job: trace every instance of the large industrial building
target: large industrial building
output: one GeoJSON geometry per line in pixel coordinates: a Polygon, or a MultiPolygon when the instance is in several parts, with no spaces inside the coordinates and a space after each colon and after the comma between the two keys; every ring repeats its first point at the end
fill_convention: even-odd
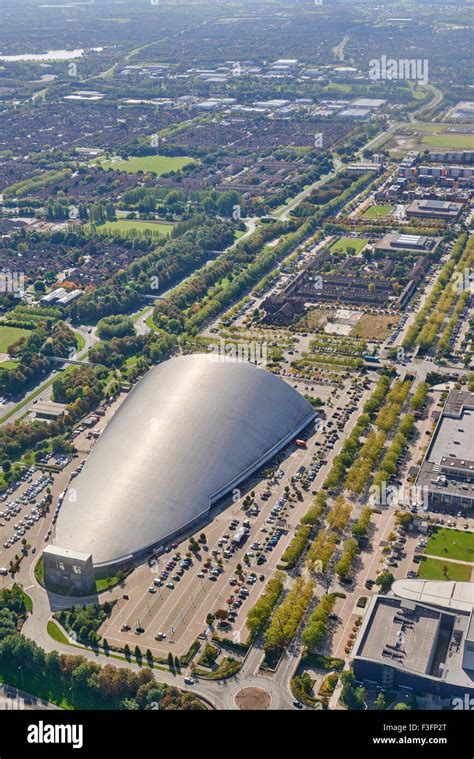
{"type": "Polygon", "coordinates": [[[474,584],[464,582],[444,582],[417,580],[399,580],[392,585],[392,596],[374,596],[366,613],[354,649],[353,657],[354,672],[357,679],[363,682],[375,683],[384,688],[391,690],[402,688],[420,695],[428,694],[449,701],[474,692],[474,584]]]}
{"type": "MultiPolygon", "coordinates": [[[[284,381],[260,367],[250,363],[208,354],[195,354],[171,359],[150,370],[133,389],[102,434],[89,456],[83,470],[66,493],[57,522],[53,548],[49,548],[46,581],[69,586],[72,575],[77,580],[91,555],[95,572],[103,573],[125,565],[189,531],[209,517],[210,508],[268,461],[314,419],[315,413],[310,404],[284,381]]],[[[85,579],[83,590],[90,590],[90,572],[84,572],[85,579]]]]}
{"type": "Polygon", "coordinates": [[[462,203],[441,200],[423,199],[418,199],[411,202],[406,208],[406,213],[407,217],[413,216],[417,217],[438,218],[450,220],[456,220],[460,215],[464,207],[462,203]]]}
{"type": "Polygon", "coordinates": [[[424,460],[417,477],[416,485],[426,494],[430,505],[466,509],[474,507],[474,392],[452,390],[449,394],[424,460]]]}
{"type": "Polygon", "coordinates": [[[402,234],[391,232],[385,235],[382,239],[375,244],[374,248],[378,251],[402,251],[417,252],[427,254],[435,251],[441,242],[441,237],[430,237],[418,235],[402,234]]]}

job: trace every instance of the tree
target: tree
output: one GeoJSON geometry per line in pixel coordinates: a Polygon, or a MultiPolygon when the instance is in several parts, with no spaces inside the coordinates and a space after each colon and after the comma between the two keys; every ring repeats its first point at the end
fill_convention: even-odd
{"type": "Polygon", "coordinates": [[[224,609],[218,609],[215,613],[215,618],[221,621],[225,621],[227,619],[228,615],[228,611],[224,609]]]}
{"type": "Polygon", "coordinates": [[[169,652],[168,655],[168,665],[170,670],[173,671],[174,669],[174,658],[172,652],[169,652]]]}
{"type": "Polygon", "coordinates": [[[366,708],[365,703],[366,693],[364,687],[355,687],[355,680],[352,670],[346,670],[341,673],[341,681],[343,685],[341,695],[341,700],[349,709],[356,710],[362,710],[366,708]]]}
{"type": "Polygon", "coordinates": [[[208,613],[206,617],[206,623],[209,627],[212,626],[213,623],[215,619],[215,615],[212,613],[208,613]]]}
{"type": "Polygon", "coordinates": [[[380,692],[374,702],[374,706],[376,710],[385,710],[387,706],[385,697],[383,692],[380,692]]]}
{"type": "Polygon", "coordinates": [[[140,708],[138,703],[135,699],[131,698],[127,698],[120,701],[119,708],[121,710],[125,710],[138,711],[140,708]]]}
{"type": "Polygon", "coordinates": [[[382,593],[387,593],[390,589],[395,579],[392,573],[388,571],[384,571],[377,577],[375,582],[380,588],[382,593]]]}
{"type": "Polygon", "coordinates": [[[410,710],[410,706],[408,704],[401,702],[399,703],[398,703],[394,706],[394,710],[402,711],[403,710],[410,710]]]}

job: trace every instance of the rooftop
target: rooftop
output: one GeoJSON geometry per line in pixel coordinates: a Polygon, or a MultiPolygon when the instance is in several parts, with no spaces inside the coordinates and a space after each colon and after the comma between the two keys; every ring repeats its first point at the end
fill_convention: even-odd
{"type": "Polygon", "coordinates": [[[284,381],[264,369],[249,362],[208,354],[193,354],[170,359],[151,369],[134,387],[105,429],[91,452],[81,473],[74,481],[75,498],[70,503],[67,493],[59,514],[54,542],[60,546],[93,553],[94,564],[108,565],[153,548],[207,515],[211,506],[265,463],[314,419],[315,412],[307,401],[284,381]]]}
{"type": "Polygon", "coordinates": [[[462,611],[470,613],[474,606],[474,583],[466,582],[443,581],[412,579],[402,579],[394,582],[391,589],[392,593],[399,598],[433,605],[453,611],[462,611]]]}
{"type": "Polygon", "coordinates": [[[393,604],[389,599],[381,599],[372,617],[370,626],[362,644],[357,651],[357,655],[372,659],[382,660],[392,664],[396,664],[414,672],[427,673],[430,669],[434,650],[438,635],[441,615],[438,611],[427,609],[417,605],[414,611],[410,609],[408,613],[402,611],[400,602],[393,604]]]}
{"type": "MultiPolygon", "coordinates": [[[[415,591],[415,600],[390,596],[374,596],[364,618],[354,649],[354,659],[361,661],[365,660],[382,664],[404,673],[425,676],[428,690],[431,682],[435,687],[441,682],[471,690],[474,686],[474,670],[470,667],[473,660],[470,652],[472,625],[472,606],[465,610],[448,610],[435,594],[431,604],[419,602],[415,591]]],[[[397,583],[393,583],[393,592],[397,591],[397,583]]]]}

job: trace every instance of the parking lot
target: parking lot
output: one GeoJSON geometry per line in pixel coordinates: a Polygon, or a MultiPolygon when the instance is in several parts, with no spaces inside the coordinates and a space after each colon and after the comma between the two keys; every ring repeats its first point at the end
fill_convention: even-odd
{"type": "MultiPolygon", "coordinates": [[[[37,465],[27,468],[22,476],[0,496],[0,570],[10,569],[10,562],[20,560],[15,579],[27,585],[30,579],[30,569],[49,540],[54,539],[54,528],[65,493],[69,484],[80,472],[85,463],[88,453],[100,434],[97,428],[103,429],[127,395],[122,393],[117,399],[105,405],[103,415],[99,416],[97,424],[90,428],[79,425],[82,431],[72,437],[77,451],[72,454],[49,454],[37,465]]],[[[0,587],[8,586],[11,582],[10,577],[3,572],[0,576],[0,587]]]]}
{"type": "Polygon", "coordinates": [[[22,557],[20,575],[25,576],[24,569],[35,557],[51,534],[51,523],[54,516],[54,507],[48,513],[48,490],[54,503],[63,487],[68,480],[70,471],[73,467],[73,458],[64,459],[64,468],[56,474],[48,472],[43,473],[35,467],[30,467],[15,485],[10,486],[0,499],[0,565],[2,569],[9,568],[11,561],[15,562],[15,556],[22,557]]]}

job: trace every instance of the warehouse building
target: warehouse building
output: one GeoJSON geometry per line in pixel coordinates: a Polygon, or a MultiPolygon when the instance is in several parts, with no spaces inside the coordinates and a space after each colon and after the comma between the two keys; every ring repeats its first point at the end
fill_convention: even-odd
{"type": "MultiPolygon", "coordinates": [[[[313,408],[301,395],[282,380],[259,366],[229,358],[205,354],[194,354],[171,359],[150,370],[132,390],[107,427],[89,456],[82,472],[74,481],[74,498],[65,497],[58,518],[52,553],[66,549],[90,555],[96,572],[101,573],[131,563],[209,519],[212,507],[294,439],[316,417],[313,408]]],[[[53,580],[58,583],[57,570],[53,580]]]]}

